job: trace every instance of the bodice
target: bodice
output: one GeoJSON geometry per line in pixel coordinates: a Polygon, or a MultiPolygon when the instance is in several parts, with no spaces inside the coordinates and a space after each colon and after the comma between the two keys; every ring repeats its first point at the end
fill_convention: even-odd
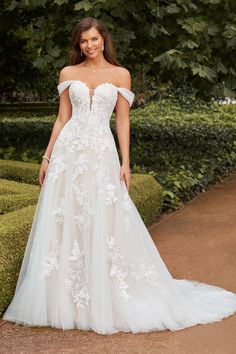
{"type": "Polygon", "coordinates": [[[118,87],[111,83],[105,82],[99,85],[94,89],[89,88],[83,81],[77,80],[67,80],[62,82],[58,86],[59,95],[67,88],[69,87],[69,95],[72,107],[72,120],[78,120],[82,124],[90,125],[93,122],[94,125],[101,124],[108,124],[113,111],[115,107],[119,92],[128,102],[131,107],[134,97],[134,93],[126,88],[122,87],[118,87]]]}

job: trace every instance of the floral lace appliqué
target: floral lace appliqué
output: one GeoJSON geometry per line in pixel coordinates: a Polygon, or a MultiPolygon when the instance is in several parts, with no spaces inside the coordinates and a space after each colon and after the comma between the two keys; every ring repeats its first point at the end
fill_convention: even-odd
{"type": "Polygon", "coordinates": [[[109,251],[108,260],[110,263],[110,276],[116,280],[120,289],[121,296],[127,301],[131,298],[127,290],[129,288],[128,281],[129,277],[130,278],[138,281],[142,279],[153,286],[160,286],[160,277],[159,273],[154,265],[149,265],[145,264],[144,260],[140,259],[138,264],[129,264],[125,261],[124,257],[121,253],[118,246],[116,246],[114,237],[111,236],[107,238],[107,242],[109,251]]]}
{"type": "Polygon", "coordinates": [[[42,279],[49,276],[51,273],[53,269],[58,270],[59,266],[59,257],[61,253],[61,250],[59,246],[58,240],[56,240],[53,249],[42,262],[42,269],[39,275],[39,278],[42,279]]]}
{"type": "Polygon", "coordinates": [[[95,213],[94,206],[92,203],[91,198],[88,197],[88,193],[87,188],[82,184],[78,184],[80,185],[73,184],[73,188],[75,192],[77,202],[78,202],[79,206],[78,215],[75,215],[75,221],[78,226],[80,230],[86,230],[90,228],[91,224],[91,218],[95,213]]]}
{"type": "Polygon", "coordinates": [[[51,214],[56,216],[56,221],[61,224],[64,222],[64,218],[66,210],[66,196],[63,196],[63,197],[56,201],[56,205],[51,214]]]}
{"type": "Polygon", "coordinates": [[[60,174],[64,171],[65,171],[66,167],[65,160],[64,162],[64,157],[54,157],[51,159],[48,176],[48,180],[50,180],[53,182],[55,182],[58,178],[60,174]]]}
{"type": "Polygon", "coordinates": [[[74,244],[71,252],[71,256],[69,258],[70,263],[69,274],[69,279],[65,280],[67,287],[71,292],[72,296],[77,308],[80,307],[86,307],[89,303],[90,297],[88,289],[87,280],[88,269],[85,268],[84,256],[84,252],[79,248],[79,244],[75,239],[74,244]]]}
{"type": "Polygon", "coordinates": [[[88,164],[89,160],[87,156],[88,155],[84,153],[83,152],[75,163],[74,171],[73,173],[72,180],[74,181],[77,177],[79,175],[83,173],[88,170],[88,164]]]}
{"type": "Polygon", "coordinates": [[[127,291],[128,285],[126,281],[126,279],[128,276],[128,270],[125,263],[124,258],[116,247],[115,245],[115,241],[114,237],[108,237],[107,241],[109,250],[108,260],[110,263],[110,273],[109,273],[111,277],[116,279],[117,282],[120,289],[121,295],[125,300],[126,301],[131,298],[127,291]]]}
{"type": "Polygon", "coordinates": [[[128,230],[132,222],[132,204],[130,198],[130,197],[127,191],[126,191],[123,196],[122,206],[126,213],[124,218],[126,227],[127,231],[128,230]]]}
{"type": "Polygon", "coordinates": [[[106,189],[106,205],[111,205],[113,203],[117,200],[116,193],[116,187],[115,185],[111,183],[107,183],[105,187],[106,189]]]}

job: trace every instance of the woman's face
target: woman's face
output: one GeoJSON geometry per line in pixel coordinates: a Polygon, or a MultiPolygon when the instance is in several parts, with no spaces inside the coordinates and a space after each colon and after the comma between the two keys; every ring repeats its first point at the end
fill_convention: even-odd
{"type": "Polygon", "coordinates": [[[84,55],[90,58],[94,58],[102,52],[103,40],[103,38],[97,30],[93,27],[90,28],[90,29],[81,33],[80,44],[80,48],[84,55]]]}

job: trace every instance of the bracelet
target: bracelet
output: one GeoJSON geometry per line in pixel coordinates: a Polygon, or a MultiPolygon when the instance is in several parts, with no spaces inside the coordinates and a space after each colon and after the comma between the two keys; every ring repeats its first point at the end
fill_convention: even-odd
{"type": "Polygon", "coordinates": [[[49,163],[50,161],[50,160],[45,154],[44,156],[43,154],[42,159],[46,159],[49,163]]]}

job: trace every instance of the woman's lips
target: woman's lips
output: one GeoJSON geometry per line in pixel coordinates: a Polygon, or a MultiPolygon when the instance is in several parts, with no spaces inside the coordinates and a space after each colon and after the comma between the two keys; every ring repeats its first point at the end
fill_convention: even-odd
{"type": "Polygon", "coordinates": [[[89,54],[92,54],[97,50],[95,49],[91,50],[87,50],[88,55],[89,54]]]}

